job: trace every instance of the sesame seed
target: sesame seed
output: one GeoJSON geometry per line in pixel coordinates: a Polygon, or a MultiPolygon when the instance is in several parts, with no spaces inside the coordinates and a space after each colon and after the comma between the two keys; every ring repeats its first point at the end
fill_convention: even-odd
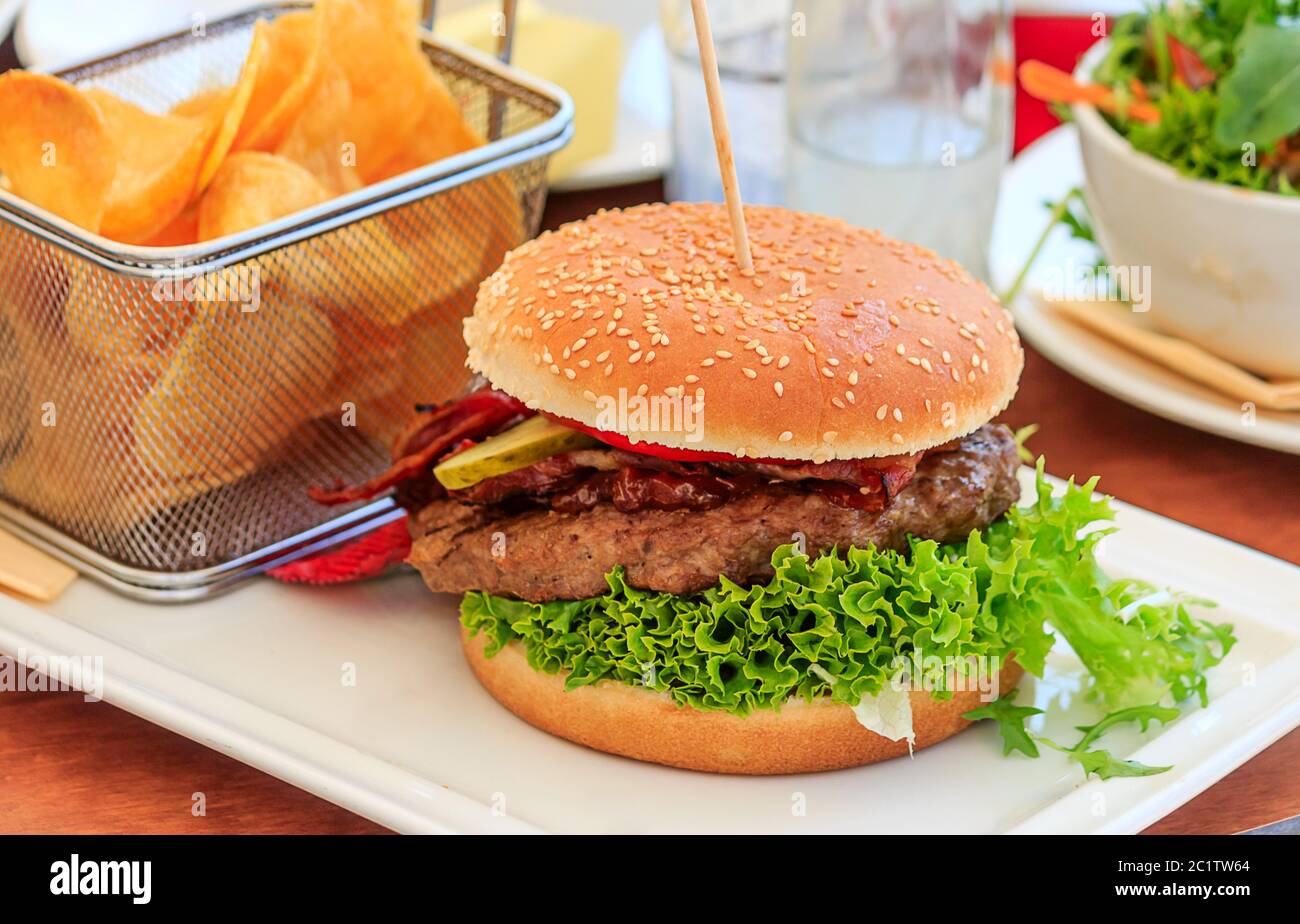
{"type": "Polygon", "coordinates": [[[743,367],[742,371],[747,378],[751,379],[755,379],[757,376],[757,372],[752,369],[747,367],[743,367]]]}
{"type": "Polygon", "coordinates": [[[823,441],[829,443],[834,442],[838,435],[837,431],[826,431],[823,435],[823,441]]]}
{"type": "Polygon", "coordinates": [[[903,444],[903,439],[902,435],[898,433],[893,433],[890,439],[896,444],[903,444]]]}
{"type": "Polygon", "coordinates": [[[882,421],[886,418],[889,409],[887,405],[883,404],[876,410],[876,418],[882,421]]]}
{"type": "Polygon", "coordinates": [[[793,433],[787,430],[782,432],[779,437],[779,440],[783,442],[787,442],[791,441],[793,437],[793,433]]]}
{"type": "Polygon", "coordinates": [[[778,380],[773,383],[774,390],[778,397],[783,396],[783,386],[782,382],[778,380]]]}
{"type": "Polygon", "coordinates": [[[893,409],[892,415],[896,422],[902,422],[903,418],[903,414],[902,409],[897,407],[893,409]]]}

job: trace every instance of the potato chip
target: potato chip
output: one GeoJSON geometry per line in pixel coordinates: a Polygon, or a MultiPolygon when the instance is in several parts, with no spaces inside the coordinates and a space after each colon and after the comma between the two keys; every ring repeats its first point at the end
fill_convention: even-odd
{"type": "Polygon", "coordinates": [[[198,222],[199,200],[192,200],[176,218],[153,237],[142,243],[146,246],[163,247],[190,245],[198,242],[198,222]]]}
{"type": "Polygon", "coordinates": [[[208,116],[220,113],[220,122],[204,160],[196,185],[196,194],[201,194],[208,186],[234,145],[240,128],[243,123],[259,77],[268,67],[268,27],[265,20],[258,20],[255,24],[249,50],[235,86],[215,95],[201,94],[191,106],[208,116]]]}
{"type": "Polygon", "coordinates": [[[418,125],[436,99],[460,122],[461,116],[446,86],[418,47],[418,11],[413,0],[318,0],[317,9],[323,20],[328,58],[342,65],[352,90],[352,109],[348,139],[355,147],[357,170],[365,183],[373,183],[387,175],[383,171],[411,144],[418,125]]]}
{"type": "Polygon", "coordinates": [[[204,476],[221,484],[241,475],[265,458],[299,425],[311,417],[322,387],[333,375],[340,357],[334,329],[322,313],[307,305],[267,304],[249,313],[234,305],[214,302],[201,305],[194,321],[175,350],[171,363],[136,411],[133,430],[138,451],[151,467],[171,480],[204,476]]]}
{"type": "Polygon", "coordinates": [[[68,293],[63,303],[64,327],[71,341],[88,354],[109,363],[125,363],[146,368],[160,369],[166,364],[168,351],[173,347],[193,313],[193,306],[171,281],[136,278],[103,271],[90,264],[79,261],[73,268],[68,293]]]}
{"type": "Polygon", "coordinates": [[[232,88],[223,86],[207,90],[179,102],[170,109],[168,114],[189,117],[198,117],[210,114],[216,107],[226,105],[229,101],[232,88]]]}
{"type": "Polygon", "coordinates": [[[256,227],[330,199],[330,194],[307,170],[285,158],[261,152],[243,151],[227,158],[200,202],[198,227],[200,240],[206,241],[256,227]]]}
{"type": "Polygon", "coordinates": [[[316,84],[322,58],[323,20],[313,9],[285,13],[272,21],[260,20],[255,27],[263,32],[264,47],[247,106],[234,141],[233,150],[253,150],[270,151],[278,147],[287,129],[303,110],[308,98],[316,84]]]}
{"type": "Polygon", "coordinates": [[[325,65],[313,92],[302,111],[289,127],[275,153],[295,162],[309,171],[335,196],[359,189],[363,184],[354,166],[346,144],[348,123],[351,107],[351,91],[345,75],[338,66],[330,62],[325,65]]]}
{"type": "Polygon", "coordinates": [[[206,152],[217,126],[214,112],[198,117],[151,113],[102,89],[92,88],[85,93],[102,112],[109,135],[118,140],[118,164],[99,231],[110,239],[127,243],[143,243],[169,224],[185,207],[193,195],[206,152]]]}
{"type": "Polygon", "coordinates": [[[28,422],[22,445],[0,470],[6,494],[23,498],[24,505],[34,512],[55,519],[77,516],[72,511],[113,506],[105,525],[109,528],[127,528],[132,516],[117,507],[118,495],[141,483],[141,471],[134,454],[131,418],[137,403],[153,384],[156,372],[123,364],[103,364],[69,346],[54,325],[36,324],[19,314],[10,318],[29,404],[20,410],[28,422]],[[108,401],[117,409],[113,415],[102,414],[101,407],[108,401]],[[69,363],[69,350],[78,359],[69,363]]]}
{"type": "Polygon", "coordinates": [[[405,253],[418,270],[417,281],[409,302],[383,309],[391,323],[401,323],[409,315],[425,306],[446,300],[467,283],[474,286],[498,267],[507,251],[523,241],[525,235],[522,202],[508,174],[493,174],[450,189],[414,207],[411,212],[401,209],[387,213],[379,218],[391,242],[389,249],[405,253]],[[435,246],[425,230],[431,225],[454,229],[454,233],[440,235],[435,246]]]}
{"type": "Polygon", "coordinates": [[[99,232],[117,168],[119,140],[109,133],[100,109],[75,87],[53,77],[12,70],[0,76],[0,172],[6,176],[15,194],[91,232],[99,232]]]}

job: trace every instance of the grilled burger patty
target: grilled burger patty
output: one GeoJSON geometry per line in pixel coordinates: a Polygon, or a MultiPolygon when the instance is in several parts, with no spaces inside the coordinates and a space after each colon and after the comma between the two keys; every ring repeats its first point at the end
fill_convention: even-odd
{"type": "Polygon", "coordinates": [[[466,504],[445,498],[430,503],[410,519],[414,544],[409,558],[432,591],[461,593],[476,590],[538,602],[596,596],[606,591],[605,573],[622,564],[632,586],[676,594],[697,592],[715,584],[721,574],[740,583],[771,576],[770,553],[802,532],[809,553],[830,547],[873,544],[882,548],[904,549],[907,535],[952,542],[1000,517],[1018,498],[1018,461],[1013,434],[1003,425],[986,425],[961,439],[955,448],[923,457],[913,479],[884,511],[870,513],[834,505],[819,494],[780,483],[762,486],[715,509],[700,511],[645,510],[627,514],[607,503],[579,513],[559,513],[550,509],[466,504]]]}

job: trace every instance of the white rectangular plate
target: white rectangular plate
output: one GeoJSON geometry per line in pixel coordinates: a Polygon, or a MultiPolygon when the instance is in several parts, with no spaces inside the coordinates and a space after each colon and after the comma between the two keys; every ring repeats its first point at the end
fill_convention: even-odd
{"type": "MultiPolygon", "coordinates": [[[[397,830],[411,832],[1134,832],[1161,818],[1300,723],[1300,568],[1118,502],[1120,531],[1102,542],[1101,557],[1108,570],[1221,601],[1207,616],[1236,623],[1240,644],[1212,674],[1210,708],[1187,707],[1179,720],[1141,736],[1116,733],[1106,739],[1112,753],[1176,768],[1159,776],[1085,783],[1080,769],[1052,751],[1037,760],[1002,756],[997,730],[990,722],[908,759],[840,772],[769,778],[711,776],[648,765],[587,750],[535,730],[497,705],[471,676],[458,647],[455,597],[429,594],[414,574],[336,588],[305,588],[261,580],[220,599],[177,607],[152,606],[123,599],[83,579],[53,605],[34,606],[0,594],[0,651],[25,657],[103,656],[105,700],[397,830]]],[[[1072,741],[1071,727],[1096,720],[1097,710],[1078,697],[1078,664],[1068,652],[1054,653],[1048,680],[1025,679],[1020,702],[1052,703],[1044,732],[1072,741]]]]}

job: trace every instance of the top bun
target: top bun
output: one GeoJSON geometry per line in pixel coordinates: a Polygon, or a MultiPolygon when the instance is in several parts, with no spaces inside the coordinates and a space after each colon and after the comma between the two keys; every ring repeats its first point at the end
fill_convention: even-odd
{"type": "Polygon", "coordinates": [[[936,446],[978,428],[1006,407],[1016,390],[1024,356],[1010,316],[986,287],[955,263],[927,250],[832,218],[773,207],[745,207],[754,269],[738,270],[727,213],[723,204],[672,203],[601,212],[546,233],[514,250],[480,288],[473,316],[464,321],[469,366],[528,406],[642,442],[749,457],[822,461],[908,454],[936,446]],[[694,419],[661,400],[655,418],[638,416],[652,397],[703,399],[702,411],[694,419]]]}

